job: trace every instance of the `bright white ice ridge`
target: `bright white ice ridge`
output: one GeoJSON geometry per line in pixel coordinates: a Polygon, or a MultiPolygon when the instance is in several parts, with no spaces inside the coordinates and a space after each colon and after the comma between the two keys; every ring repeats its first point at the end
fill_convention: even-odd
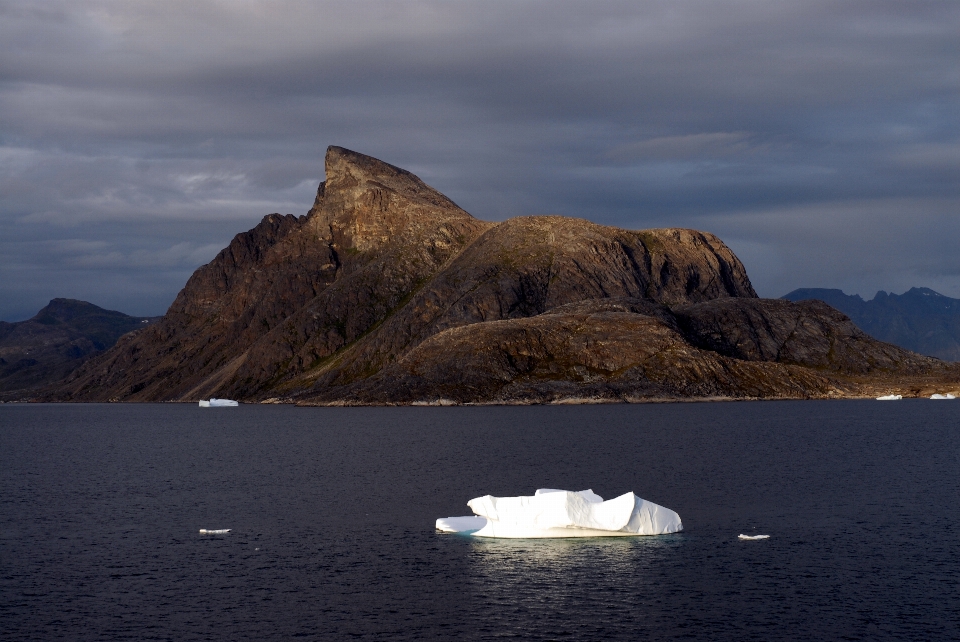
{"type": "Polygon", "coordinates": [[[877,397],[876,400],[883,401],[898,400],[902,400],[902,395],[895,394],[886,395],[877,397]]]}
{"type": "Polygon", "coordinates": [[[446,532],[466,532],[479,537],[516,538],[552,538],[653,535],[678,532],[683,529],[680,517],[676,512],[643,499],[630,492],[611,500],[605,501],[590,490],[576,492],[552,489],[538,489],[534,496],[507,497],[499,498],[488,495],[470,500],[467,505],[475,512],[475,516],[441,518],[436,521],[437,529],[446,532]]]}
{"type": "Polygon", "coordinates": [[[947,393],[946,395],[940,394],[935,394],[931,395],[930,399],[935,400],[955,399],[956,398],[953,394],[947,393]]]}
{"type": "Polygon", "coordinates": [[[212,398],[208,401],[204,400],[199,400],[199,407],[238,407],[238,402],[233,400],[225,399],[212,398]]]}

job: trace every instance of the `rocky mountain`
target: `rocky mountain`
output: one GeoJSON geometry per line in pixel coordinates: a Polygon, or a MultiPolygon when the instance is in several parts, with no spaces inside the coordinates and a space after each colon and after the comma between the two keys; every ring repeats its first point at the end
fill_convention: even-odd
{"type": "Polygon", "coordinates": [[[879,291],[872,300],[866,301],[858,295],[848,295],[837,289],[806,288],[795,290],[781,298],[791,301],[820,300],[845,313],[858,327],[874,337],[918,353],[936,357],[948,361],[960,361],[960,300],[942,295],[930,289],[915,287],[900,295],[879,291]]]}
{"type": "Polygon", "coordinates": [[[960,380],[959,372],[941,363],[871,339],[826,304],[758,300],[741,262],[716,236],[684,228],[631,231],[558,216],[521,217],[498,223],[479,221],[409,172],[355,152],[332,146],[326,155],[326,178],[306,216],[270,215],[251,231],[239,235],[208,265],[198,268],[161,322],[120,341],[112,350],[79,368],[50,398],[69,400],[194,400],[210,396],[323,404],[477,402],[514,403],[704,397],[802,397],[852,395],[887,376],[901,381],[960,380]]]}
{"type": "Polygon", "coordinates": [[[18,398],[50,385],[64,378],[91,357],[113,346],[122,335],[143,328],[159,317],[134,317],[118,312],[104,309],[87,302],[69,299],[56,298],[29,320],[12,323],[0,321],[0,398],[18,398]]]}

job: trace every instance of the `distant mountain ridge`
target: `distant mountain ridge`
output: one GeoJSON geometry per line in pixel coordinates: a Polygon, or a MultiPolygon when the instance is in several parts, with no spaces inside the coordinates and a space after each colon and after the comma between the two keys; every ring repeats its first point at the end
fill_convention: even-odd
{"type": "Polygon", "coordinates": [[[960,361],[960,299],[951,298],[924,287],[915,287],[900,295],[879,291],[872,300],[866,301],[858,295],[848,295],[838,289],[812,288],[797,289],[781,297],[789,301],[820,300],[849,316],[856,326],[873,337],[916,352],[948,361],[960,361]]]}
{"type": "Polygon", "coordinates": [[[85,301],[61,298],[55,298],[32,318],[21,322],[0,322],[0,397],[15,398],[44,387],[64,378],[89,358],[112,347],[122,335],[144,327],[155,321],[159,317],[133,317],[117,311],[107,310],[85,301]]]}

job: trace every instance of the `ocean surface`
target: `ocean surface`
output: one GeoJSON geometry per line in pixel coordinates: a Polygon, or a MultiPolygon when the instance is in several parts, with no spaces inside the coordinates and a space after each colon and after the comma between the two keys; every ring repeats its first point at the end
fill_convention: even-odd
{"type": "Polygon", "coordinates": [[[960,640],[960,401],[906,400],[899,402],[831,401],[532,407],[367,408],[326,409],[273,406],[203,409],[190,405],[0,405],[0,640],[639,640],[960,640]],[[465,503],[475,496],[531,494],[537,487],[592,489],[607,499],[629,491],[679,512],[686,528],[681,534],[655,537],[570,540],[487,540],[434,532],[436,517],[471,514],[465,503]],[[739,541],[740,534],[770,534],[767,540],[739,541]],[[199,535],[201,529],[232,529],[228,535],[199,535]]]}

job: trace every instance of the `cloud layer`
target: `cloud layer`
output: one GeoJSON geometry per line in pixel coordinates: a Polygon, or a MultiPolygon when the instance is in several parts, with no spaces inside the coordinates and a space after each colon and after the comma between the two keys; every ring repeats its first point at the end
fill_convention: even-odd
{"type": "Polygon", "coordinates": [[[626,227],[685,226],[715,231],[742,257],[761,296],[778,296],[796,287],[838,287],[865,295],[923,285],[960,298],[960,65],[960,4],[955,2],[845,1],[728,2],[394,1],[7,2],[0,2],[0,319],[28,317],[53,296],[80,298],[134,314],[161,314],[194,269],[268,212],[304,213],[312,203],[326,145],[340,144],[412,170],[479,218],[497,220],[521,214],[558,213],[626,227]]]}

